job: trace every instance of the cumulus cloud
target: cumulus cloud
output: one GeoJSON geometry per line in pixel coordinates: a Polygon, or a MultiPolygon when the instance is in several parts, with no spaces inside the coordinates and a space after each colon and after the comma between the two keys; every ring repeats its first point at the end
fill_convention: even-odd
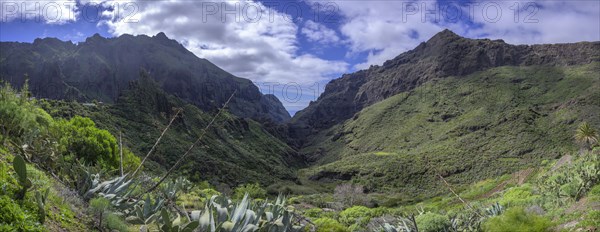
{"type": "Polygon", "coordinates": [[[366,68],[370,65],[382,63],[386,60],[391,59],[403,52],[413,48],[443,29],[448,28],[461,35],[471,38],[481,38],[504,39],[507,43],[519,44],[558,43],[600,40],[600,1],[488,1],[467,3],[463,2],[431,1],[369,1],[369,5],[356,1],[333,1],[338,7],[338,12],[344,19],[340,25],[341,36],[349,46],[349,55],[366,52],[367,56],[366,62],[354,65],[356,69],[366,68]]]}
{"type": "Polygon", "coordinates": [[[30,20],[37,22],[41,22],[49,24],[63,24],[69,22],[76,21],[80,14],[80,10],[75,0],[58,0],[54,1],[3,1],[0,5],[0,22],[9,22],[17,20],[23,21],[30,20]]]}
{"type": "Polygon", "coordinates": [[[309,20],[305,22],[304,26],[300,32],[305,35],[309,41],[316,42],[325,43],[323,44],[336,43],[340,41],[340,40],[335,30],[329,28],[322,24],[309,20]]]}
{"type": "Polygon", "coordinates": [[[124,15],[117,15],[107,11],[105,15],[112,15],[112,19],[105,23],[114,35],[129,34],[142,34],[153,35],[163,31],[171,38],[181,42],[188,49],[198,56],[209,60],[224,69],[238,76],[250,79],[257,83],[268,82],[309,84],[330,79],[332,74],[347,71],[348,64],[341,61],[324,60],[310,54],[299,54],[299,47],[297,37],[299,28],[288,16],[259,2],[248,1],[234,2],[174,1],[141,1],[136,3],[139,9],[135,16],[123,21],[124,15]]]}
{"type": "Polygon", "coordinates": [[[471,37],[487,37],[495,39],[502,39],[509,43],[518,44],[561,43],[566,43],[584,41],[596,41],[600,40],[600,1],[546,1],[524,2],[511,2],[499,1],[492,4],[481,4],[481,12],[476,13],[474,18],[475,26],[465,34],[471,37]],[[495,17],[499,12],[501,16],[495,17]],[[487,13],[484,7],[488,7],[487,13]]]}

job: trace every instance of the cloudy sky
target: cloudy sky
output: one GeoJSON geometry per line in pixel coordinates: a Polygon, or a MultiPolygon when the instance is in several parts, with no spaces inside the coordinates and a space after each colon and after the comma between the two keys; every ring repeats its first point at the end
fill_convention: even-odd
{"type": "Polygon", "coordinates": [[[96,33],[106,37],[112,37],[124,34],[142,34],[153,35],[164,31],[168,37],[178,41],[198,56],[209,60],[226,70],[238,76],[250,79],[265,93],[275,93],[292,114],[303,108],[321,92],[328,81],[343,74],[381,64],[385,61],[413,48],[446,27],[465,37],[501,39],[513,44],[559,43],[600,40],[600,1],[593,0],[581,1],[398,1],[391,0],[373,1],[346,0],[342,1],[311,0],[285,1],[226,1],[164,0],[153,1],[141,0],[107,0],[17,1],[5,0],[0,5],[0,40],[30,42],[39,37],[51,37],[79,42],[96,33]]]}

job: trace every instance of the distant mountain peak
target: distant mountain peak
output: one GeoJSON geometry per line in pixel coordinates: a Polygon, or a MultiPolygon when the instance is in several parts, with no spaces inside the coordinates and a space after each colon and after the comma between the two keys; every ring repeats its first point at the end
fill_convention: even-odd
{"type": "Polygon", "coordinates": [[[86,38],[86,41],[84,42],[88,43],[98,41],[102,41],[106,40],[106,38],[101,36],[99,33],[96,33],[90,37],[86,38]]]}
{"type": "Polygon", "coordinates": [[[109,103],[114,102],[127,87],[130,82],[139,79],[139,69],[147,70],[164,91],[204,110],[212,110],[221,106],[235,90],[238,90],[228,107],[231,113],[240,117],[259,119],[267,118],[277,122],[287,121],[291,117],[279,100],[270,96],[264,96],[250,80],[237,77],[223,70],[209,61],[196,56],[177,41],[169,38],[161,32],[153,36],[123,34],[116,37],[106,38],[97,33],[76,45],[53,38],[36,39],[33,44],[27,43],[18,44],[1,42],[2,60],[0,64],[0,77],[11,80],[14,86],[20,86],[23,82],[22,77],[26,72],[29,76],[31,86],[37,96],[46,98],[88,101],[93,99],[109,103]]]}
{"type": "Polygon", "coordinates": [[[455,41],[461,39],[465,39],[459,35],[448,29],[446,29],[436,34],[427,41],[426,44],[430,45],[435,44],[444,44],[455,41]]]}
{"type": "Polygon", "coordinates": [[[160,40],[170,40],[166,35],[164,32],[160,32],[153,37],[160,40]]]}

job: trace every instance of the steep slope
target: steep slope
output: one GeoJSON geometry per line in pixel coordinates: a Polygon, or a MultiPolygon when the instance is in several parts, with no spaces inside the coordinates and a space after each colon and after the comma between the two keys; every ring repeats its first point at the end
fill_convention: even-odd
{"type": "Polygon", "coordinates": [[[529,66],[534,65],[563,66],[588,63],[600,60],[600,42],[586,42],[571,44],[539,45],[509,45],[500,40],[479,39],[479,40],[463,38],[448,30],[444,30],[418,46],[414,49],[386,62],[381,66],[373,66],[368,69],[345,75],[338,79],[332,81],[327,85],[323,94],[314,102],[294,116],[291,131],[296,138],[300,140],[315,132],[328,128],[354,116],[358,112],[365,107],[395,95],[412,89],[432,79],[453,76],[462,76],[494,67],[507,66],[529,66]]]}
{"type": "Polygon", "coordinates": [[[4,42],[0,43],[0,78],[18,87],[23,84],[25,73],[29,76],[32,91],[35,96],[56,99],[73,99],[89,101],[94,100],[106,102],[114,102],[123,90],[127,88],[129,82],[138,78],[138,74],[141,69],[147,70],[166,92],[189,102],[204,110],[210,110],[223,104],[232,93],[237,90],[230,109],[236,116],[258,119],[268,119],[280,122],[290,119],[289,115],[280,102],[272,97],[261,94],[256,86],[249,80],[233,76],[206,60],[197,57],[177,42],[168,38],[163,32],[152,37],[124,35],[116,38],[103,38],[97,34],[78,44],[58,40],[53,38],[37,39],[32,43],[24,43],[4,42]]]}
{"type": "MultiPolygon", "coordinates": [[[[87,106],[74,102],[50,101],[43,107],[51,114],[58,117],[70,118],[75,115],[81,115],[92,118],[100,128],[105,129],[116,135],[123,133],[124,145],[130,148],[135,154],[143,155],[147,153],[175,113],[175,108],[183,109],[181,116],[176,119],[150,158],[153,163],[148,166],[147,171],[159,173],[163,170],[170,168],[198,137],[218,110],[204,111],[165,92],[150,78],[143,75],[141,79],[132,82],[114,104],[102,104],[95,106],[87,106]]],[[[221,115],[181,167],[177,174],[186,176],[195,181],[207,180],[215,185],[223,183],[233,186],[245,183],[260,183],[266,186],[278,181],[295,179],[295,169],[304,163],[293,149],[266,131],[261,124],[251,119],[238,117],[227,112],[221,115]]]]}
{"type": "Polygon", "coordinates": [[[437,178],[438,174],[458,185],[517,171],[526,167],[539,164],[541,160],[560,157],[560,151],[570,151],[578,149],[573,141],[573,132],[581,121],[587,121],[596,127],[600,125],[600,62],[594,62],[586,65],[564,66],[505,66],[481,71],[468,75],[433,79],[411,90],[398,94],[365,108],[344,122],[317,133],[302,151],[313,156],[316,166],[304,171],[304,179],[321,182],[348,180],[364,184],[369,191],[399,193],[404,197],[432,196],[441,191],[446,191],[437,178]]]}

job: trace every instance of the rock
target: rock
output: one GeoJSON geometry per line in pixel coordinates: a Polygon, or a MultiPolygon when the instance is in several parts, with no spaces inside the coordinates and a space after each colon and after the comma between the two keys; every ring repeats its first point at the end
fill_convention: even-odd
{"type": "MultiPolygon", "coordinates": [[[[344,74],[341,78],[333,80],[327,84],[324,93],[313,103],[295,115],[291,122],[290,128],[304,128],[308,126],[315,130],[296,130],[295,138],[302,139],[309,138],[310,131],[321,131],[351,118],[365,107],[402,92],[409,91],[433,79],[451,76],[461,76],[495,67],[504,66],[537,65],[560,66],[591,63],[600,60],[600,42],[584,42],[567,44],[527,45],[510,45],[501,40],[477,39],[470,39],[461,37],[449,30],[444,30],[415,48],[387,61],[381,66],[372,66],[368,69],[349,74],[344,74]]],[[[519,77],[514,77],[512,81],[521,82],[519,77]]]]}

